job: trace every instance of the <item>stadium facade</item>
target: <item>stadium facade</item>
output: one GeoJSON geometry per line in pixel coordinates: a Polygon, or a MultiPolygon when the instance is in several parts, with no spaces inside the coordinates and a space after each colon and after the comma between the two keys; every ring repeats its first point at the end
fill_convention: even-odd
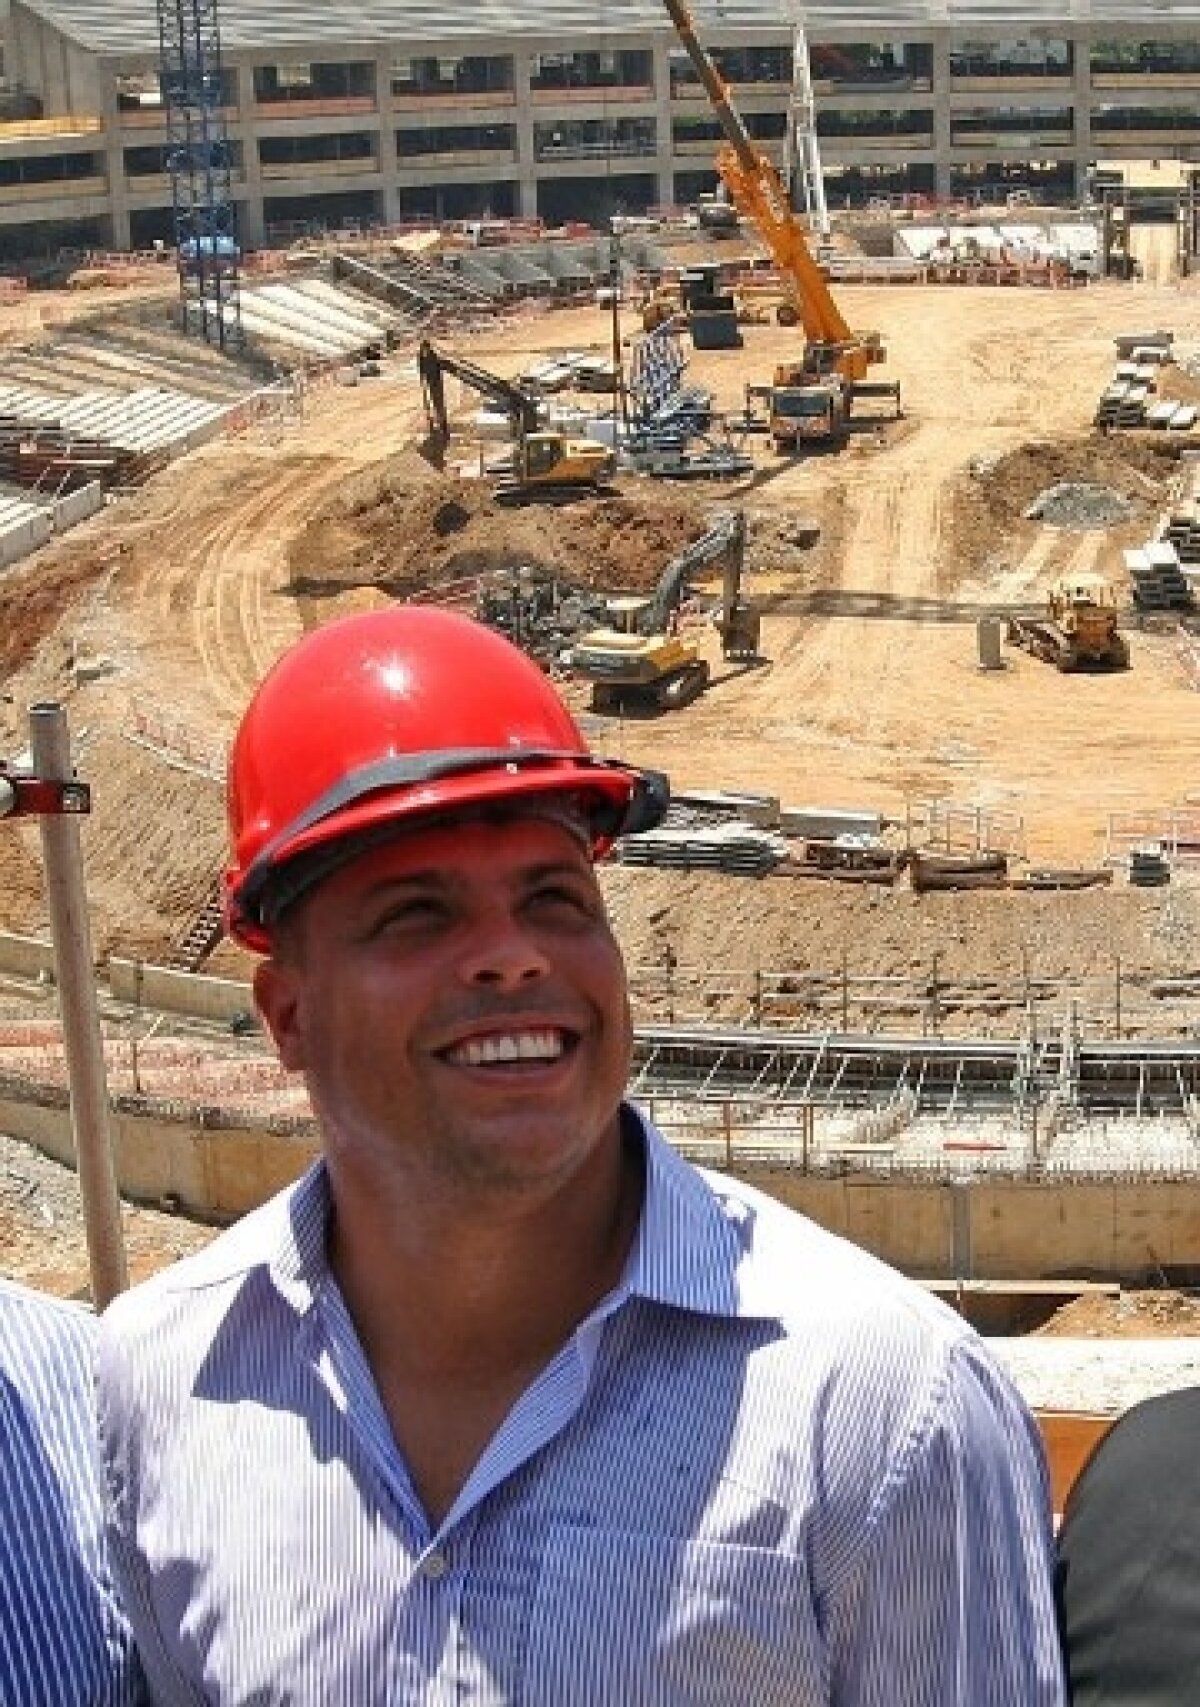
{"type": "MultiPolygon", "coordinates": [[[[223,0],[220,15],[224,77],[222,101],[241,239],[252,248],[305,231],[434,219],[539,218],[554,224],[687,203],[713,186],[717,125],[664,11],[650,0],[520,0],[449,0],[435,8],[425,0],[223,0]]],[[[1200,158],[1200,0],[1061,0],[1054,6],[996,0],[832,0],[803,8],[830,207],[898,198],[990,200],[1023,191],[1040,200],[1078,200],[1095,159],[1200,158]]],[[[155,11],[147,0],[11,0],[6,59],[8,86],[0,129],[0,259],[71,245],[136,249],[172,235],[171,196],[155,11]]],[[[729,80],[749,129],[774,154],[782,147],[793,75],[793,26],[784,0],[709,0],[694,7],[698,29],[729,80]]]]}

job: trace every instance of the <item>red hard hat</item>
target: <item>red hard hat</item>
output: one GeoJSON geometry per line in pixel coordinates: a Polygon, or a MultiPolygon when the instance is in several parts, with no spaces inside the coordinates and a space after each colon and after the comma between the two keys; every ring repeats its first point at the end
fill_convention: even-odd
{"type": "Polygon", "coordinates": [[[578,799],[590,827],[594,855],[606,852],[615,837],[659,822],[667,800],[666,778],[593,756],[557,692],[534,663],[493,629],[433,607],[396,606],[335,621],[311,633],[280,659],[258,688],[241,721],[231,753],[227,796],[232,857],[225,881],[227,930],[245,947],[270,950],[269,899],[283,869],[299,857],[386,825],[546,794],[568,794],[578,799]]]}

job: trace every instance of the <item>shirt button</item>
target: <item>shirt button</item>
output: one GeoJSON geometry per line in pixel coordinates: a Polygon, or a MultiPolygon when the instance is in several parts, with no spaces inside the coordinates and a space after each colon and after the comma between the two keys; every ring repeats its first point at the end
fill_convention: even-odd
{"type": "Polygon", "coordinates": [[[449,1569],[449,1563],[444,1554],[436,1551],[428,1554],[421,1566],[421,1572],[424,1577],[431,1580],[438,1580],[444,1577],[449,1569]]]}

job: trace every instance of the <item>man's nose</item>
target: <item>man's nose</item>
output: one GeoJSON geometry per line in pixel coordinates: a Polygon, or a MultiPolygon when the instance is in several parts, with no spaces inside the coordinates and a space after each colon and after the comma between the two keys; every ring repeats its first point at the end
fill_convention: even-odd
{"type": "Polygon", "coordinates": [[[549,958],[532,933],[510,914],[504,912],[479,922],[463,958],[462,971],[465,982],[508,988],[514,987],[544,976],[549,969],[549,958]]]}

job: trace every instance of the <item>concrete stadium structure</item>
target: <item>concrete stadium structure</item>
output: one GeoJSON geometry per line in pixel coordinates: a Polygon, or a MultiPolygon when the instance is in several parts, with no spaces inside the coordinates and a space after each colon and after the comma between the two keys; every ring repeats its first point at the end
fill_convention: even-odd
{"type": "MultiPolygon", "coordinates": [[[[717,125],[664,11],[650,0],[531,0],[518,7],[509,0],[375,0],[367,6],[311,0],[227,0],[221,10],[226,115],[241,239],[253,248],[311,229],[494,217],[605,221],[611,214],[684,203],[712,187],[717,125]]],[[[992,199],[1018,189],[1043,200],[1078,200],[1096,158],[1200,157],[1200,0],[824,0],[804,8],[829,200],[834,208],[894,197],[992,199]]],[[[8,89],[0,125],[0,259],[70,244],[124,249],[171,237],[171,200],[154,10],[147,0],[12,0],[6,54],[8,89]]],[[[750,129],[771,152],[781,148],[792,78],[792,28],[781,0],[724,0],[695,5],[696,24],[730,80],[750,129]]]]}

